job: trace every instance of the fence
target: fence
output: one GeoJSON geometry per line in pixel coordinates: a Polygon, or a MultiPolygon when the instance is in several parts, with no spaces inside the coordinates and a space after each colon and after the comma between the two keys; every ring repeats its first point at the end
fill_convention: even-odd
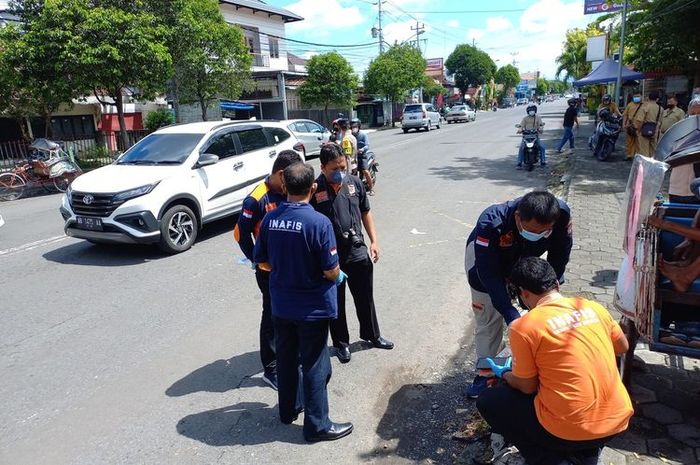
{"type": "MultiPolygon", "coordinates": [[[[128,141],[128,147],[124,146],[118,131],[100,131],[96,133],[94,138],[79,139],[57,138],[51,139],[60,143],[65,151],[72,154],[80,166],[84,170],[92,169],[112,163],[114,155],[118,152],[123,151],[137,142],[149,133],[145,130],[127,131],[128,141]]],[[[28,160],[31,153],[30,142],[24,141],[10,141],[8,142],[0,142],[0,172],[9,171],[17,165],[28,160]]]]}
{"type": "Polygon", "coordinates": [[[313,109],[309,110],[288,110],[288,119],[307,119],[315,121],[329,129],[333,120],[337,118],[338,113],[342,113],[349,118],[351,114],[348,109],[329,109],[327,113],[328,117],[328,121],[326,118],[326,114],[323,110],[313,109]]]}

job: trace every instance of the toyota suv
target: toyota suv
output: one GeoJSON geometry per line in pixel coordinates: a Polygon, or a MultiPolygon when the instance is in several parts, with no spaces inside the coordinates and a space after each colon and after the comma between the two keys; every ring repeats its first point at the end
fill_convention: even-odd
{"type": "Polygon", "coordinates": [[[416,131],[423,129],[430,131],[433,127],[440,129],[441,117],[437,110],[430,103],[417,103],[415,104],[406,104],[403,111],[402,122],[402,129],[404,133],[407,133],[409,129],[416,129],[416,131]]]}
{"type": "Polygon", "coordinates": [[[301,144],[282,123],[269,121],[218,121],[175,125],[163,128],[147,136],[122,155],[112,164],[84,174],[74,180],[63,197],[60,211],[65,221],[64,231],[67,235],[97,243],[158,244],[166,253],[178,253],[191,248],[203,224],[240,212],[243,201],[254,185],[269,174],[277,154],[284,150],[302,151],[301,144]]]}

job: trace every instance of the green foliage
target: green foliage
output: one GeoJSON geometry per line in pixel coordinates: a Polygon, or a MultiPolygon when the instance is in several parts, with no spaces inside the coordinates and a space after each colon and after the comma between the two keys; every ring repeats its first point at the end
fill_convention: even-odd
{"type": "Polygon", "coordinates": [[[549,80],[548,83],[549,87],[551,91],[552,92],[556,94],[561,94],[565,92],[568,88],[568,85],[564,82],[560,80],[549,80]]]}
{"type": "Polygon", "coordinates": [[[364,77],[364,83],[365,91],[369,94],[381,95],[393,102],[398,102],[409,90],[419,88],[426,83],[425,76],[426,62],[418,49],[407,44],[402,44],[391,47],[371,61],[364,77]]]}
{"type": "Polygon", "coordinates": [[[517,86],[520,81],[520,74],[518,68],[511,64],[507,64],[499,69],[498,70],[495,76],[495,82],[504,86],[504,90],[507,95],[509,90],[517,86]]]}
{"type": "Polygon", "coordinates": [[[308,76],[305,83],[300,86],[299,91],[302,102],[308,106],[322,106],[326,112],[331,104],[340,108],[348,108],[353,106],[355,93],[358,85],[358,79],[351,64],[337,52],[330,52],[313,56],[307,63],[308,76]]]}
{"type": "Polygon", "coordinates": [[[171,3],[172,8],[167,11],[173,19],[167,41],[174,63],[175,72],[173,89],[177,94],[179,103],[196,103],[200,105],[203,120],[207,119],[206,109],[219,98],[236,100],[251,83],[250,78],[252,58],[245,43],[243,31],[237,26],[229,25],[224,19],[219,10],[218,0],[189,0],[185,2],[177,1],[171,3]]]}
{"type": "Polygon", "coordinates": [[[549,83],[547,79],[543,78],[538,78],[537,82],[537,86],[535,91],[536,95],[541,96],[546,95],[549,91],[549,83]]]}
{"type": "Polygon", "coordinates": [[[160,108],[156,110],[148,113],[144,124],[146,129],[152,132],[162,127],[170,125],[175,123],[175,118],[173,113],[170,109],[164,108],[160,108]]]}
{"type": "Polygon", "coordinates": [[[462,44],[457,46],[447,59],[445,65],[449,73],[454,75],[456,85],[465,96],[467,91],[470,86],[477,87],[484,84],[496,76],[497,67],[488,54],[471,45],[466,44],[462,44]]]}
{"type": "Polygon", "coordinates": [[[439,95],[447,95],[447,89],[430,77],[426,75],[424,77],[424,81],[422,85],[424,98],[431,98],[436,97],[439,95]]]}
{"type": "Polygon", "coordinates": [[[556,62],[559,64],[555,76],[558,79],[563,73],[565,81],[579,79],[591,72],[591,64],[586,61],[587,38],[592,36],[599,35],[603,33],[595,24],[590,24],[586,30],[576,28],[566,32],[566,37],[561,55],[556,58],[556,62]]]}

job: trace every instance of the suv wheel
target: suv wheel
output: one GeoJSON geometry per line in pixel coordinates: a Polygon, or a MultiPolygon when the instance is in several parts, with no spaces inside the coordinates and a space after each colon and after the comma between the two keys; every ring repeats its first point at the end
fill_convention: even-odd
{"type": "Polygon", "coordinates": [[[426,127],[426,131],[428,132],[431,131],[432,127],[432,125],[431,121],[428,121],[428,123],[426,127]]]}
{"type": "Polygon", "coordinates": [[[179,253],[188,250],[193,244],[196,238],[198,230],[198,223],[195,215],[190,208],[184,205],[175,205],[166,211],[161,220],[161,236],[159,246],[164,252],[171,254],[179,253]]]}

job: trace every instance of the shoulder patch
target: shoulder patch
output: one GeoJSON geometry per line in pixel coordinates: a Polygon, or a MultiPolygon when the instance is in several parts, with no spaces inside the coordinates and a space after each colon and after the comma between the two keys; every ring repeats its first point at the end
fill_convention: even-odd
{"type": "Polygon", "coordinates": [[[262,181],[254,188],[250,195],[250,197],[254,198],[255,200],[260,201],[264,195],[268,193],[268,188],[265,182],[263,181],[262,181]]]}
{"type": "Polygon", "coordinates": [[[485,247],[488,247],[490,243],[490,241],[488,238],[480,236],[477,236],[475,242],[477,245],[485,247]]]}
{"type": "Polygon", "coordinates": [[[513,245],[514,241],[514,236],[513,231],[509,231],[509,232],[501,236],[500,237],[499,242],[499,246],[502,247],[510,247],[513,245]]]}
{"type": "Polygon", "coordinates": [[[317,192],[315,195],[315,202],[320,203],[328,201],[329,199],[328,193],[324,190],[324,191],[317,192]]]}

